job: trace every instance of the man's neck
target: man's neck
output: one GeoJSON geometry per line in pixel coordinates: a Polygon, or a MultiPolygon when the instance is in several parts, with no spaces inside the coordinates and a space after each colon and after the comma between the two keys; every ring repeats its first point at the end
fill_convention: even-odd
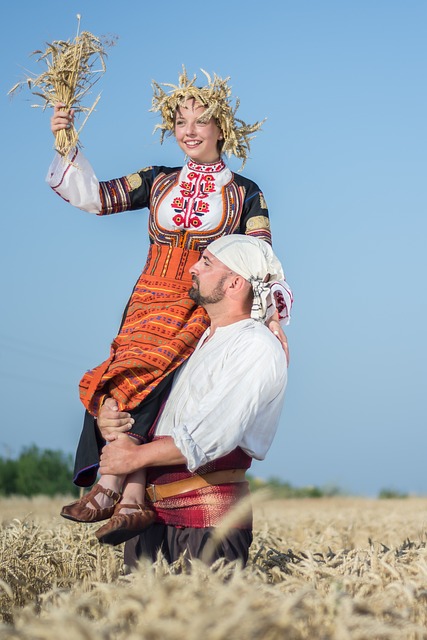
{"type": "Polygon", "coordinates": [[[215,330],[220,327],[224,327],[233,324],[242,320],[251,318],[250,313],[241,311],[242,312],[216,312],[215,308],[210,309],[206,308],[210,319],[210,338],[214,334],[215,330]]]}

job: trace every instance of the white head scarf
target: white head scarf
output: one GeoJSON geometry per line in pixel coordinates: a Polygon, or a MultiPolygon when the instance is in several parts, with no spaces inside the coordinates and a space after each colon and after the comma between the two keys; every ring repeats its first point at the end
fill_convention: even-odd
{"type": "Polygon", "coordinates": [[[267,242],[250,236],[235,234],[224,236],[212,242],[207,248],[214,256],[233,271],[249,281],[252,286],[254,297],[251,313],[251,317],[264,322],[267,316],[268,298],[271,284],[278,281],[284,280],[284,273],[280,262],[267,242]]]}

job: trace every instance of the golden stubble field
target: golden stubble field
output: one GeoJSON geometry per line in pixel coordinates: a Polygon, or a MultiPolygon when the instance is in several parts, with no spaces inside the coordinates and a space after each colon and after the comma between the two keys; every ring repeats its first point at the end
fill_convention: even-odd
{"type": "Polygon", "coordinates": [[[0,500],[0,610],[1,614],[0,639],[47,640],[59,639],[82,640],[235,640],[272,640],[427,639],[427,498],[411,498],[399,500],[376,500],[349,498],[333,498],[269,501],[255,498],[255,537],[248,566],[244,569],[219,565],[209,568],[194,562],[191,572],[183,571],[181,565],[170,567],[159,558],[155,565],[143,561],[130,575],[123,570],[123,548],[101,547],[93,535],[96,525],[80,525],[63,520],[57,514],[64,499],[0,500]]]}

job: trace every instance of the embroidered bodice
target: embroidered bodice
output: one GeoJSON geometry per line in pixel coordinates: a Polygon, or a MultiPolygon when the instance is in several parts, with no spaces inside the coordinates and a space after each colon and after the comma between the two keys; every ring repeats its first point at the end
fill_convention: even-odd
{"type": "Polygon", "coordinates": [[[222,188],[231,182],[232,174],[222,161],[214,164],[200,165],[190,161],[182,169],[175,183],[159,205],[157,213],[157,223],[165,229],[180,230],[215,229],[221,221],[223,207],[222,198],[222,188]]]}

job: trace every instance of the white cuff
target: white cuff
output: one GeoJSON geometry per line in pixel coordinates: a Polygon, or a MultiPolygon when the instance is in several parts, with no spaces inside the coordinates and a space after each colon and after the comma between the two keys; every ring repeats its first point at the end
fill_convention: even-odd
{"type": "Polygon", "coordinates": [[[101,203],[99,191],[99,182],[89,162],[77,148],[73,148],[66,159],[57,152],[50,166],[46,177],[46,181],[53,190],[62,198],[74,206],[91,213],[100,213],[101,209],[101,203]]]}
{"type": "Polygon", "coordinates": [[[196,471],[201,466],[208,462],[206,455],[193,439],[185,426],[181,425],[179,428],[173,427],[171,435],[176,445],[187,461],[187,468],[192,472],[196,471]]]}

